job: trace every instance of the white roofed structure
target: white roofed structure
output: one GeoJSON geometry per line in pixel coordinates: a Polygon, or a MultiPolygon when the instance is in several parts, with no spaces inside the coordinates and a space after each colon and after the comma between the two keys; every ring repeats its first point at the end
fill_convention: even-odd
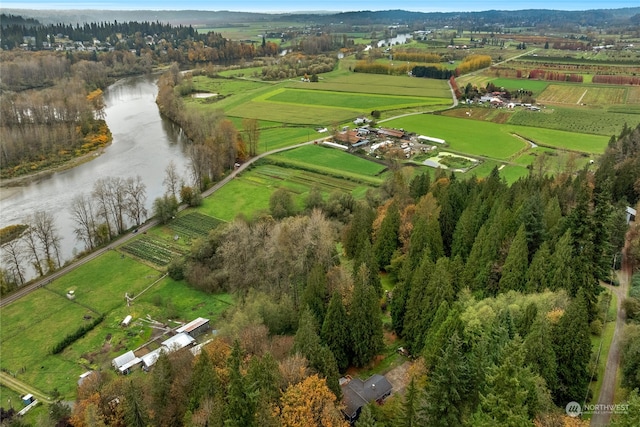
{"type": "Polygon", "coordinates": [[[196,340],[186,333],[182,332],[162,342],[162,346],[166,347],[170,351],[176,351],[191,345],[196,340]]]}

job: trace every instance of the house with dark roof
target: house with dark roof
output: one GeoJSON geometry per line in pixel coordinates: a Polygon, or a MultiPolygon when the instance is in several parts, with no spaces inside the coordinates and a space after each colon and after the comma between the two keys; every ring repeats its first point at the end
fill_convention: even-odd
{"type": "Polygon", "coordinates": [[[382,403],[386,397],[390,396],[392,391],[392,385],[383,375],[375,374],[364,381],[357,378],[346,378],[341,380],[341,386],[343,394],[343,402],[344,408],[342,411],[346,418],[350,423],[354,423],[359,417],[362,407],[371,402],[382,403]]]}

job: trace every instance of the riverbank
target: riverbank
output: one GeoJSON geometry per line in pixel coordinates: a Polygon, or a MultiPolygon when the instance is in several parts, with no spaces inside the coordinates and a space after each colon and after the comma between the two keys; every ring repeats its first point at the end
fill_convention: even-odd
{"type": "Polygon", "coordinates": [[[73,168],[90,161],[98,157],[104,153],[106,148],[111,145],[112,141],[111,140],[108,144],[101,146],[97,149],[66,161],[58,165],[33,173],[12,178],[0,179],[0,201],[10,197],[20,190],[15,187],[20,187],[40,180],[45,179],[55,173],[73,168]]]}

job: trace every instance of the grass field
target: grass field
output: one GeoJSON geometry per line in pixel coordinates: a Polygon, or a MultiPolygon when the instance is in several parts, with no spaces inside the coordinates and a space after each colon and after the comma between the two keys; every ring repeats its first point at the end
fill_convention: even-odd
{"type": "Polygon", "coordinates": [[[370,74],[346,72],[339,75],[323,77],[318,83],[310,84],[304,84],[304,88],[346,92],[378,94],[443,98],[445,103],[451,104],[451,93],[446,80],[412,78],[405,76],[390,76],[370,74]]]}
{"type": "Polygon", "coordinates": [[[296,104],[307,107],[308,105],[352,109],[368,112],[375,109],[382,110],[404,108],[423,105],[438,105],[442,103],[441,98],[399,96],[359,93],[334,92],[324,90],[288,89],[281,88],[253,100],[260,101],[296,104]]]}
{"type": "Polygon", "coordinates": [[[357,157],[336,149],[329,148],[316,145],[308,145],[283,152],[273,156],[277,158],[283,158],[318,166],[335,169],[339,172],[349,172],[355,174],[369,176],[378,176],[386,167],[380,164],[357,157]]]}
{"type": "Polygon", "coordinates": [[[602,154],[610,138],[604,136],[578,133],[532,127],[520,126],[512,126],[513,131],[533,141],[539,145],[555,148],[570,150],[582,153],[591,154],[602,154]]]}
{"type": "Polygon", "coordinates": [[[12,304],[4,308],[0,314],[2,326],[0,333],[2,348],[1,368],[16,374],[17,378],[47,394],[56,388],[68,399],[75,395],[78,375],[89,369],[107,369],[111,359],[122,353],[124,349],[135,349],[151,337],[152,329],[136,320],[147,315],[164,322],[169,318],[187,321],[199,316],[209,317],[213,323],[218,317],[234,300],[228,295],[209,295],[167,278],[152,287],[129,307],[125,305],[124,292],[136,295],[158,278],[158,273],[126,257],[123,259],[113,250],[96,260],[55,281],[46,288],[42,288],[22,298],[19,304],[12,304]],[[49,351],[54,345],[83,324],[96,317],[97,313],[88,307],[105,308],[105,320],[85,336],[57,355],[50,355],[49,351]],[[134,316],[134,323],[128,331],[120,327],[120,323],[127,314],[134,316]],[[72,301],[58,292],[76,288],[76,299],[72,301]],[[105,266],[119,264],[115,275],[105,275],[105,266]]]}
{"type": "Polygon", "coordinates": [[[385,126],[404,129],[416,133],[438,138],[445,139],[451,150],[464,153],[498,159],[507,159],[526,147],[525,143],[511,134],[512,129],[509,127],[486,122],[428,114],[409,116],[386,122],[385,126]]]}
{"type": "Polygon", "coordinates": [[[512,134],[518,134],[535,142],[539,145],[588,153],[602,153],[608,141],[608,137],[597,135],[583,134],[525,126],[502,125],[468,119],[448,117],[437,115],[418,115],[405,117],[385,123],[396,128],[401,128],[426,135],[445,139],[452,150],[469,154],[505,160],[516,154],[526,147],[525,143],[517,138],[512,134]]]}

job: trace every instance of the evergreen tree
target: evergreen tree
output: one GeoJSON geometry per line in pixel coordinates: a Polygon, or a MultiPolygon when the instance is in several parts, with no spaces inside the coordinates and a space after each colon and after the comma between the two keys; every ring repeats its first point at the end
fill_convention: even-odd
{"type": "Polygon", "coordinates": [[[379,267],[386,270],[387,266],[390,264],[394,253],[399,245],[398,231],[400,224],[400,215],[396,203],[392,203],[389,207],[379,229],[373,248],[375,258],[379,267]]]}
{"type": "Polygon", "coordinates": [[[420,408],[420,415],[423,425],[433,426],[454,427],[462,425],[463,406],[465,405],[469,383],[469,376],[467,359],[464,354],[458,333],[454,331],[442,351],[441,356],[431,374],[426,389],[425,405],[420,408]]]}
{"type": "Polygon", "coordinates": [[[390,305],[390,312],[393,328],[396,334],[400,337],[404,337],[405,312],[406,312],[408,296],[411,290],[410,283],[410,278],[408,278],[398,283],[393,290],[390,305]]]}
{"type": "Polygon", "coordinates": [[[440,227],[438,220],[434,217],[429,220],[427,224],[426,234],[427,242],[433,262],[436,262],[440,258],[445,257],[444,249],[440,227]]]}
{"type": "Polygon", "coordinates": [[[465,207],[465,201],[467,197],[466,189],[464,185],[456,180],[452,173],[449,185],[438,199],[441,209],[439,217],[440,227],[442,234],[442,238],[445,255],[450,256],[454,230],[462,212],[465,207]]]}
{"type": "Polygon", "coordinates": [[[326,275],[323,266],[320,264],[315,264],[307,277],[307,283],[302,295],[302,307],[306,306],[310,308],[314,315],[318,324],[323,324],[328,296],[326,275]]]}
{"type": "Polygon", "coordinates": [[[358,419],[355,424],[355,427],[377,427],[378,425],[372,413],[371,407],[368,403],[362,409],[358,419]]]}
{"type": "Polygon", "coordinates": [[[565,289],[574,296],[576,294],[571,292],[574,288],[574,278],[572,269],[573,261],[573,253],[570,230],[567,230],[565,233],[556,244],[555,250],[551,259],[550,268],[550,279],[549,288],[553,290],[565,289]]]}
{"type": "Polygon", "coordinates": [[[321,335],[322,340],[332,352],[336,360],[337,366],[340,372],[344,372],[348,368],[350,359],[351,337],[348,318],[341,296],[338,292],[334,292],[330,301],[325,320],[322,326],[321,335]]]}
{"type": "Polygon", "coordinates": [[[424,308],[426,304],[427,292],[428,285],[435,267],[431,259],[429,252],[425,251],[420,265],[413,275],[410,292],[407,299],[406,306],[406,313],[404,314],[403,335],[407,343],[407,347],[410,353],[414,354],[420,350],[420,339],[423,332],[423,325],[422,321],[424,308]]]}
{"type": "Polygon", "coordinates": [[[127,426],[136,427],[145,427],[149,424],[149,420],[145,406],[143,396],[143,390],[139,383],[129,380],[124,392],[124,400],[123,405],[124,419],[127,426]]]}
{"type": "Polygon", "coordinates": [[[525,287],[525,281],[528,265],[528,254],[525,225],[522,225],[518,230],[515,237],[512,242],[502,270],[502,276],[499,283],[500,290],[503,292],[510,290],[523,291],[525,287]]]}
{"type": "Polygon", "coordinates": [[[217,394],[220,387],[220,382],[218,376],[215,371],[213,364],[207,351],[204,347],[200,353],[193,368],[193,372],[191,388],[189,396],[189,410],[196,411],[200,406],[201,402],[205,399],[210,398],[217,394]]]}
{"type": "Polygon", "coordinates": [[[460,306],[457,304],[450,305],[446,302],[443,302],[437,312],[433,322],[427,333],[422,354],[424,358],[427,369],[431,369],[436,363],[438,358],[441,354],[442,349],[446,346],[449,339],[454,332],[458,332],[459,337],[462,333],[463,329],[463,325],[460,319],[460,306]],[[442,317],[446,317],[444,321],[441,321],[442,317]]]}
{"type": "Polygon", "coordinates": [[[411,181],[409,187],[409,193],[412,198],[416,201],[428,193],[430,185],[430,175],[427,173],[423,173],[415,176],[411,181]]]}
{"type": "Polygon", "coordinates": [[[372,224],[375,218],[375,212],[365,203],[360,202],[356,204],[351,221],[345,228],[342,241],[345,252],[348,257],[352,258],[356,257],[366,241],[370,244],[371,240],[372,224]]]}
{"type": "Polygon", "coordinates": [[[354,290],[350,307],[349,320],[351,327],[351,331],[353,346],[353,364],[359,368],[365,365],[383,348],[381,312],[377,297],[375,291],[367,282],[366,278],[369,274],[368,269],[363,265],[359,274],[354,283],[354,290]]]}
{"type": "Polygon", "coordinates": [[[152,408],[154,415],[154,420],[156,424],[160,424],[164,413],[165,413],[171,397],[171,387],[174,375],[172,365],[167,354],[163,352],[161,352],[154,366],[151,377],[152,389],[151,395],[152,399],[152,408]]]}
{"type": "Polygon", "coordinates": [[[583,401],[586,396],[589,380],[588,366],[591,354],[591,344],[589,336],[589,326],[587,309],[583,291],[579,291],[577,296],[571,302],[563,315],[553,329],[553,346],[557,360],[557,387],[554,391],[554,399],[557,404],[562,406],[571,401],[583,401]]]}
{"type": "Polygon", "coordinates": [[[490,368],[487,373],[487,387],[485,392],[481,394],[481,403],[472,418],[472,425],[477,426],[531,426],[529,404],[535,405],[537,399],[534,376],[524,364],[524,355],[521,340],[517,339],[508,343],[505,349],[501,364],[490,368]]]}
{"type": "Polygon", "coordinates": [[[336,361],[331,351],[326,345],[322,345],[317,331],[318,327],[314,315],[308,307],[302,312],[298,329],[294,338],[294,342],[293,351],[305,357],[309,362],[310,367],[326,379],[327,386],[338,396],[341,392],[338,383],[338,370],[336,361]]]}
{"type": "Polygon", "coordinates": [[[259,400],[271,405],[277,402],[281,394],[280,388],[281,376],[279,369],[278,363],[271,353],[267,352],[261,357],[252,357],[250,360],[246,378],[248,383],[252,385],[259,393],[259,400]]]}
{"type": "Polygon", "coordinates": [[[396,421],[393,427],[420,427],[420,421],[418,415],[418,410],[420,406],[420,400],[421,394],[415,382],[414,376],[412,377],[405,391],[402,402],[402,409],[399,413],[396,421]]]}
{"type": "Polygon", "coordinates": [[[551,255],[548,244],[545,240],[536,252],[528,269],[525,277],[526,283],[525,288],[525,292],[529,293],[542,292],[543,290],[551,285],[550,273],[551,255]]]}
{"type": "Polygon", "coordinates": [[[525,352],[525,363],[530,366],[533,372],[538,374],[544,379],[549,390],[555,390],[557,387],[557,365],[551,332],[551,328],[547,319],[543,317],[539,317],[532,326],[530,332],[526,337],[523,344],[523,348],[525,352]]]}
{"type": "Polygon", "coordinates": [[[235,340],[227,364],[229,371],[229,379],[226,398],[227,402],[226,411],[225,427],[252,427],[256,425],[255,412],[258,394],[251,387],[241,372],[242,354],[242,350],[238,341],[235,340]]]}
{"type": "Polygon", "coordinates": [[[353,260],[353,277],[355,278],[360,272],[362,265],[366,266],[368,271],[366,279],[368,284],[375,290],[377,295],[381,297],[383,293],[382,285],[378,274],[379,268],[376,257],[374,256],[371,243],[367,240],[365,240],[361,248],[353,260]]]}
{"type": "Polygon", "coordinates": [[[528,261],[530,262],[544,240],[544,229],[543,220],[542,201],[539,192],[532,190],[528,190],[533,192],[533,195],[527,198],[523,207],[523,222],[525,229],[528,252],[528,261]]]}

